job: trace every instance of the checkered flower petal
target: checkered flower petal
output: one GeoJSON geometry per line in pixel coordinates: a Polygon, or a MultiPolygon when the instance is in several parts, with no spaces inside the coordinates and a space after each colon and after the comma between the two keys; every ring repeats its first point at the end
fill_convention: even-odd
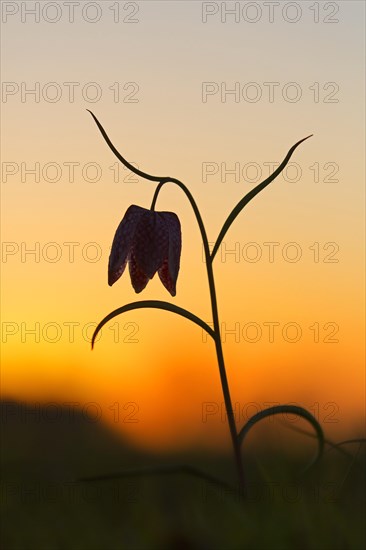
{"type": "Polygon", "coordinates": [[[141,218],[137,226],[132,246],[132,249],[137,263],[139,267],[146,275],[151,280],[162,264],[164,260],[168,255],[169,238],[167,226],[161,214],[154,211],[147,210],[141,218]]]}
{"type": "Polygon", "coordinates": [[[136,293],[140,293],[146,286],[150,278],[143,272],[139,266],[133,253],[132,253],[130,257],[129,264],[129,269],[131,280],[132,285],[136,293]]]}
{"type": "Polygon", "coordinates": [[[132,286],[137,294],[146,287],[149,280],[158,272],[160,280],[173,297],[176,293],[176,283],[180,266],[181,244],[181,232],[179,218],[172,212],[158,212],[132,205],[127,210],[116,232],[113,242],[109,260],[108,275],[108,282],[111,287],[122,275],[128,262],[132,286]]]}
{"type": "Polygon", "coordinates": [[[168,212],[163,212],[159,214],[164,218],[168,231],[169,242],[168,251],[168,255],[158,272],[160,279],[172,296],[176,296],[176,283],[180,266],[180,259],[182,243],[180,222],[176,214],[168,212]]]}
{"type": "Polygon", "coordinates": [[[137,225],[146,211],[145,209],[135,205],[131,205],[126,212],[116,231],[113,242],[109,259],[108,272],[108,284],[111,286],[120,278],[124,271],[128,260],[137,225]]]}

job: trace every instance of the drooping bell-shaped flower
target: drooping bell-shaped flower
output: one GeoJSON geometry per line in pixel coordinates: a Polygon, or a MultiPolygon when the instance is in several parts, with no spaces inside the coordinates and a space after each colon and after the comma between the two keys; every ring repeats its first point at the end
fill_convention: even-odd
{"type": "Polygon", "coordinates": [[[108,283],[111,287],[122,275],[128,262],[132,285],[136,293],[141,292],[157,272],[163,284],[173,297],[176,293],[176,283],[180,266],[181,244],[181,231],[179,219],[175,213],[169,212],[158,212],[140,207],[132,204],[127,210],[115,234],[109,259],[108,274],[108,283]]]}

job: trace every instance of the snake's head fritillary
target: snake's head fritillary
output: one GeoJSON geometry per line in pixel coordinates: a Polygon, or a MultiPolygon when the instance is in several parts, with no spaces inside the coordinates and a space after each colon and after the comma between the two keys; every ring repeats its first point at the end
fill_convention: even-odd
{"type": "Polygon", "coordinates": [[[179,220],[176,214],[171,212],[158,212],[146,209],[132,204],[127,210],[115,234],[109,259],[108,274],[108,283],[111,287],[122,275],[128,262],[132,285],[136,293],[141,292],[157,272],[163,284],[172,296],[176,296],[176,283],[180,266],[181,244],[181,229],[179,220]]]}

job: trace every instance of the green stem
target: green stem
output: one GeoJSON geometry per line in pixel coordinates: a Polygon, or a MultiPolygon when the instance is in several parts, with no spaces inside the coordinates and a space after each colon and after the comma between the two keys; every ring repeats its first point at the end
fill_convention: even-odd
{"type": "Polygon", "coordinates": [[[167,181],[165,178],[164,180],[160,181],[160,182],[155,191],[150,209],[150,210],[154,211],[155,209],[156,202],[160,191],[162,187],[167,181]]]}
{"type": "Polygon", "coordinates": [[[201,233],[204,248],[207,272],[211,300],[213,324],[215,337],[214,336],[221,383],[232,442],[237,470],[240,490],[244,491],[245,485],[245,481],[239,441],[232,404],[229,386],[226,372],[222,347],[216,292],[212,262],[207,235],[198,207],[193,197],[187,187],[181,182],[174,178],[164,178],[160,183],[155,192],[151,207],[152,211],[154,209],[159,192],[164,184],[170,182],[175,184],[183,190],[191,204],[197,220],[201,233]]]}
{"type": "Polygon", "coordinates": [[[207,272],[210,290],[212,309],[212,313],[214,326],[216,351],[220,374],[222,389],[224,397],[226,412],[228,419],[233,446],[238,475],[240,489],[244,491],[245,487],[245,481],[239,440],[234,415],[227,376],[225,366],[222,347],[221,336],[217,304],[215,285],[211,259],[206,253],[207,272]]]}

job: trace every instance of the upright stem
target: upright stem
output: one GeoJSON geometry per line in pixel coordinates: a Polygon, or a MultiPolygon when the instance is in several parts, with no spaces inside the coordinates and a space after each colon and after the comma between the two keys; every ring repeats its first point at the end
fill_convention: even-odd
{"type": "Polygon", "coordinates": [[[225,366],[222,347],[221,336],[217,304],[215,285],[211,258],[206,256],[207,272],[210,290],[215,338],[216,351],[222,388],[231,436],[237,469],[240,489],[244,491],[245,485],[245,481],[239,441],[232,404],[227,376],[225,366]]]}
{"type": "Polygon", "coordinates": [[[165,183],[171,182],[177,185],[183,190],[190,202],[195,214],[200,229],[204,247],[207,272],[210,293],[215,339],[215,344],[221,383],[232,442],[237,470],[240,490],[244,490],[245,484],[243,468],[240,449],[240,442],[238,436],[227,377],[224,360],[222,346],[215,285],[211,255],[206,231],[197,205],[193,197],[187,187],[181,182],[174,178],[163,178],[160,182],[154,194],[151,210],[154,210],[159,192],[165,183]]]}

